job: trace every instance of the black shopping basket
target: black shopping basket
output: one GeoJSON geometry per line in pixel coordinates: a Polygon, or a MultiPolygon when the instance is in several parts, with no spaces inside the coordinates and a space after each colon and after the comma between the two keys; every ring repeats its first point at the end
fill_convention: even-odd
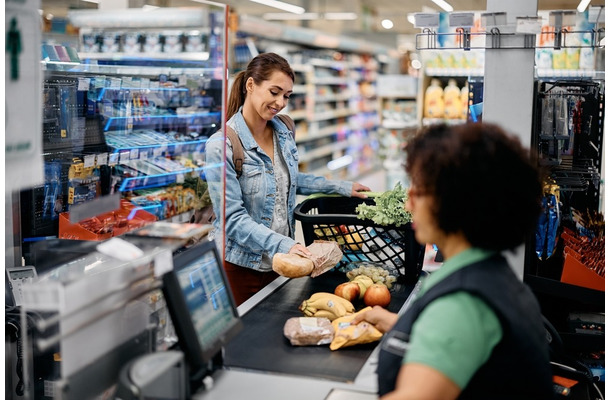
{"type": "Polygon", "coordinates": [[[365,261],[370,261],[383,264],[398,271],[399,279],[407,283],[416,283],[422,268],[425,250],[425,246],[420,245],[415,239],[413,230],[410,223],[400,226],[386,226],[380,225],[368,219],[359,219],[355,210],[358,205],[364,202],[368,204],[375,204],[374,200],[370,198],[364,199],[336,196],[309,197],[295,208],[295,217],[301,224],[306,245],[312,244],[314,240],[331,240],[336,241],[341,245],[344,255],[339,265],[344,266],[352,262],[365,261]]]}

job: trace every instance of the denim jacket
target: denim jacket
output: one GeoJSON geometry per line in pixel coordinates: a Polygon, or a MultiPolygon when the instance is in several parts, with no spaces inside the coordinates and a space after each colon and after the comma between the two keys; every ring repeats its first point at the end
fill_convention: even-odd
{"type": "MultiPolygon", "coordinates": [[[[237,179],[230,140],[226,139],[226,177],[224,198],[225,214],[225,260],[241,266],[260,270],[262,255],[266,252],[271,258],[276,253],[287,253],[294,244],[295,225],[294,210],[296,206],[297,194],[309,195],[315,193],[336,193],[351,197],[352,183],[348,181],[332,181],[322,177],[298,172],[298,150],[293,136],[286,126],[276,116],[271,123],[278,136],[280,150],[289,172],[288,214],[290,229],[290,238],[270,230],[273,215],[275,196],[275,181],[272,161],[257,144],[245,122],[240,109],[227,123],[240,137],[244,150],[244,163],[241,177],[237,179]]],[[[215,213],[218,217],[223,204],[223,194],[221,190],[222,168],[210,168],[206,173],[209,191],[215,213]]],[[[225,142],[220,131],[209,137],[206,146],[206,165],[223,164],[223,147],[225,142]]],[[[214,224],[217,231],[220,227],[220,222],[218,218],[214,224]]],[[[217,239],[222,235],[216,235],[217,239]]]]}

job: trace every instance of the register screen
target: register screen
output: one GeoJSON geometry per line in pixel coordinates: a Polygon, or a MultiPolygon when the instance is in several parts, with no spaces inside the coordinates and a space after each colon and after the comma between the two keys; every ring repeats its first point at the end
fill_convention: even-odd
{"type": "Polygon", "coordinates": [[[220,268],[214,253],[210,250],[201,257],[176,271],[179,283],[181,287],[202,349],[206,350],[213,346],[215,341],[229,330],[237,318],[232,307],[227,288],[224,283],[220,268]]]}

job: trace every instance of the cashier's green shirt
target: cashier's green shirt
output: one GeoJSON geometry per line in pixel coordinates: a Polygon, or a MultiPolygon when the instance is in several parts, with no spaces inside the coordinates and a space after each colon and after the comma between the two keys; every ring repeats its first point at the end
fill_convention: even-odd
{"type": "MultiPolygon", "coordinates": [[[[442,373],[463,389],[481,365],[486,362],[495,346],[502,339],[502,329],[498,318],[485,302],[478,298],[465,292],[457,292],[438,299],[428,305],[421,313],[413,325],[409,349],[403,360],[403,364],[410,363],[424,364],[442,373]]],[[[420,296],[437,283],[448,277],[452,273],[466,266],[492,256],[494,252],[471,248],[460,253],[445,261],[442,267],[423,281],[420,296]]]]}

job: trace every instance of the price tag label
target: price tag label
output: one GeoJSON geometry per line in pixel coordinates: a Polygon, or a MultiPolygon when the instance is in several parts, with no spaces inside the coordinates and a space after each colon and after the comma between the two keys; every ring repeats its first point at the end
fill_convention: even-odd
{"type": "Polygon", "coordinates": [[[87,155],[85,156],[84,157],[84,167],[87,168],[94,167],[95,165],[95,160],[96,156],[94,155],[87,155]]]}
{"type": "Polygon", "coordinates": [[[164,148],[165,147],[155,147],[153,150],[153,156],[156,157],[162,156],[164,148]]]}
{"type": "Polygon", "coordinates": [[[177,174],[176,177],[176,183],[184,183],[184,178],[185,180],[184,174],[177,174]]]}
{"type": "Polygon", "coordinates": [[[449,13],[449,27],[470,27],[474,26],[474,13],[449,13]]]}
{"type": "Polygon", "coordinates": [[[97,155],[96,162],[98,166],[105,165],[109,164],[108,163],[108,153],[102,153],[97,155]]]}
{"type": "Polygon", "coordinates": [[[78,86],[77,90],[80,91],[88,91],[90,86],[90,78],[79,78],[78,82],[78,86]]]}
{"type": "Polygon", "coordinates": [[[130,159],[138,159],[139,157],[139,149],[135,148],[137,149],[131,149],[130,152],[130,159]]]}
{"type": "Polygon", "coordinates": [[[144,150],[140,152],[139,157],[141,160],[145,160],[148,159],[148,150],[144,150]]]}
{"type": "Polygon", "coordinates": [[[415,17],[415,22],[414,26],[417,28],[433,28],[439,26],[440,17],[440,13],[417,13],[413,16],[415,17]]]}
{"type": "Polygon", "coordinates": [[[186,86],[187,82],[187,77],[183,75],[180,75],[178,80],[178,84],[181,86],[186,86]]]}
{"type": "Polygon", "coordinates": [[[108,160],[108,164],[109,166],[113,166],[117,164],[119,159],[119,153],[111,153],[109,156],[108,160]]]}
{"type": "Polygon", "coordinates": [[[116,78],[112,77],[114,78],[110,78],[110,88],[113,89],[120,89],[121,87],[122,79],[120,78],[116,78]]]}
{"type": "Polygon", "coordinates": [[[121,152],[119,158],[120,163],[125,163],[129,161],[130,159],[130,152],[128,151],[124,151],[126,152],[121,152]]]}
{"type": "Polygon", "coordinates": [[[516,30],[517,33],[532,34],[537,34],[541,32],[542,26],[542,21],[537,17],[517,17],[516,20],[517,21],[516,30]]]}

